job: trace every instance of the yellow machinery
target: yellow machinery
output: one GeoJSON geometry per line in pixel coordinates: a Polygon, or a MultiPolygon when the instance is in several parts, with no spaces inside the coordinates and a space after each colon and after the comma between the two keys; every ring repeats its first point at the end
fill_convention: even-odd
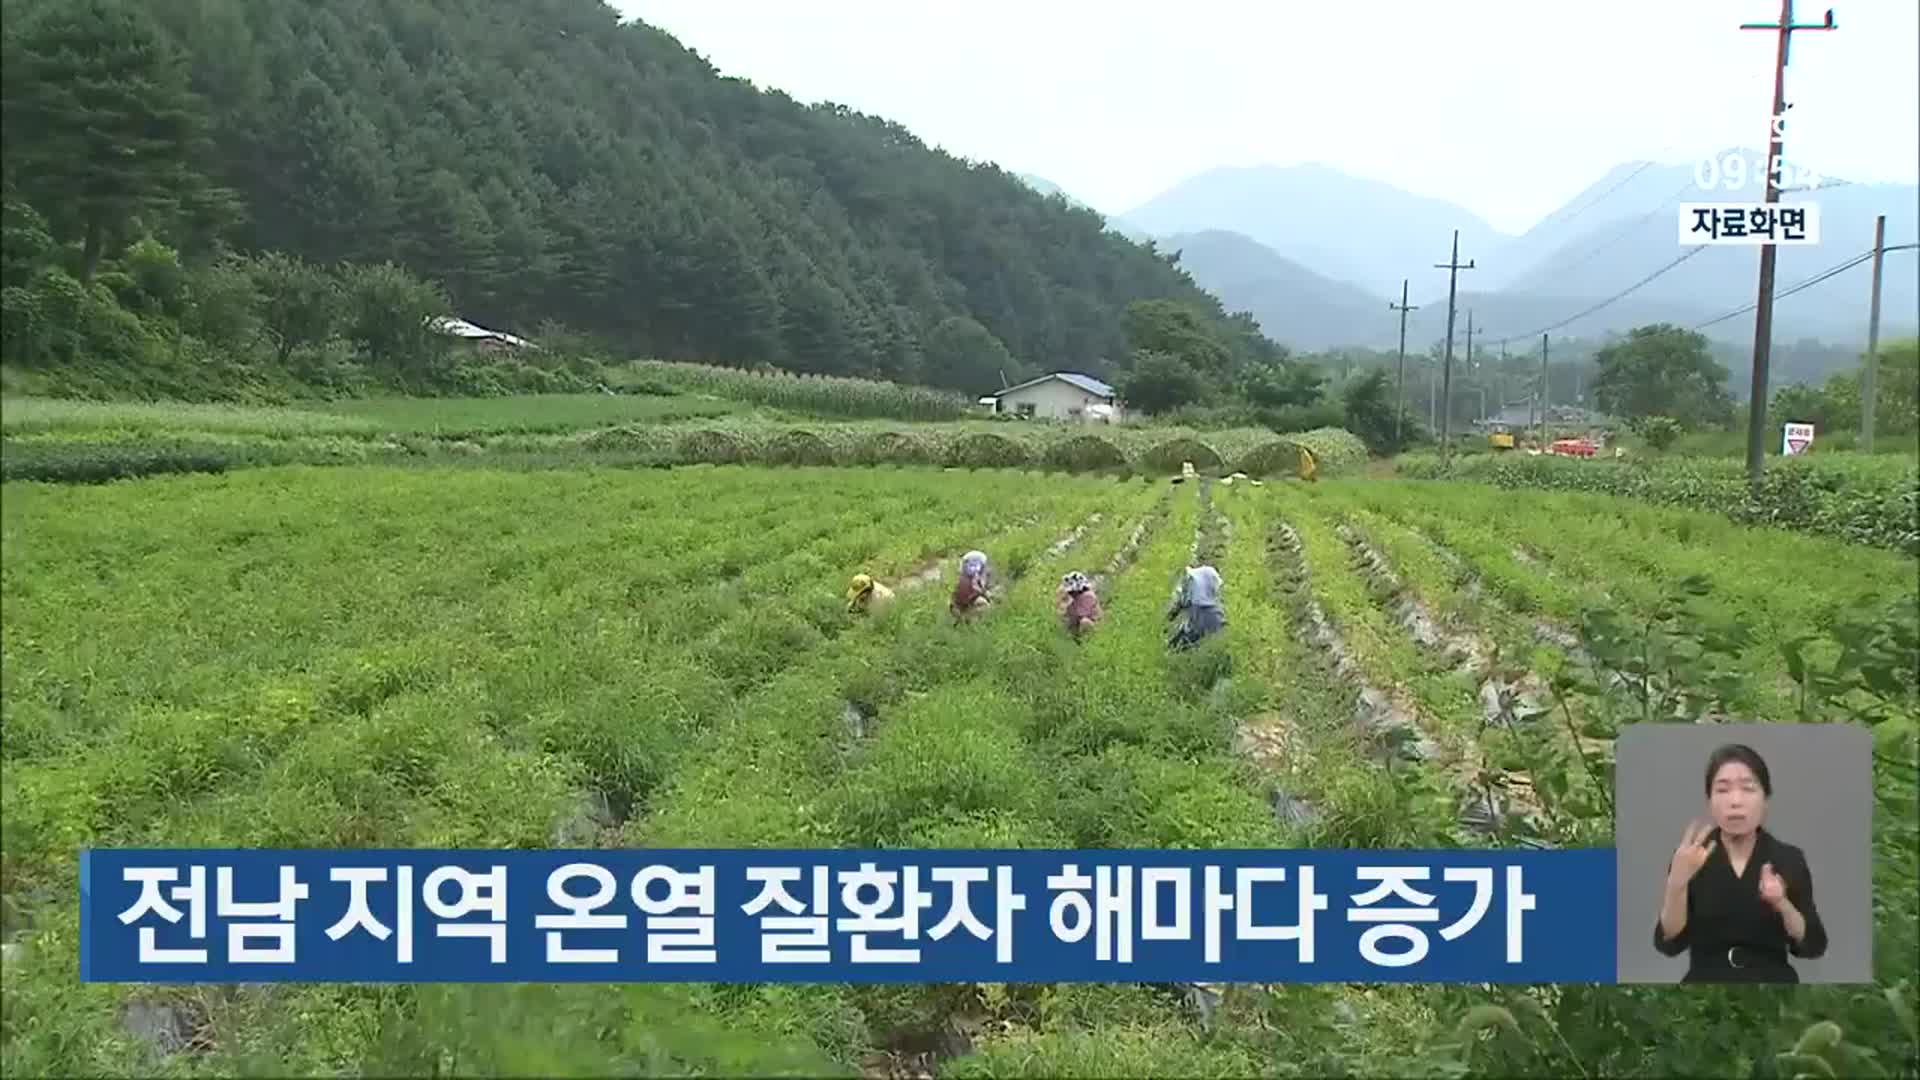
{"type": "Polygon", "coordinates": [[[1512,450],[1515,445],[1515,438],[1508,426],[1503,424],[1496,424],[1490,429],[1489,440],[1491,447],[1497,450],[1512,450]]]}

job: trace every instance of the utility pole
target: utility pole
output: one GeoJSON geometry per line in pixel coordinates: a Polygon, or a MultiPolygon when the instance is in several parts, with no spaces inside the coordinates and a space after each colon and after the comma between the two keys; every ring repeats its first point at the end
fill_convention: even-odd
{"type": "Polygon", "coordinates": [[[1389,302],[1389,310],[1397,310],[1400,316],[1397,385],[1396,383],[1397,403],[1395,442],[1397,448],[1403,445],[1403,433],[1405,410],[1404,379],[1406,351],[1406,329],[1407,313],[1416,308],[1408,305],[1408,279],[1403,279],[1402,299],[1398,305],[1389,302]]]}
{"type": "Polygon", "coordinates": [[[1437,437],[1440,427],[1438,404],[1438,397],[1440,381],[1430,373],[1428,377],[1429,387],[1429,431],[1437,437]]]}
{"type": "Polygon", "coordinates": [[[1474,266],[1472,259],[1464,266],[1458,263],[1458,229],[1453,232],[1452,253],[1448,264],[1436,264],[1434,268],[1446,268],[1450,270],[1447,328],[1443,366],[1441,397],[1447,404],[1440,417],[1441,427],[1441,447],[1443,462],[1450,461],[1451,404],[1450,391],[1451,369],[1457,296],[1457,274],[1460,269],[1470,269],[1474,266]]]}
{"type": "Polygon", "coordinates": [[[1497,368],[1497,403],[1499,408],[1495,410],[1496,415],[1505,413],[1507,405],[1505,394],[1508,361],[1506,343],[1502,340],[1499,364],[1497,368]]]}
{"type": "MultiPolygon", "coordinates": [[[[1474,321],[1474,311],[1470,308],[1468,314],[1468,319],[1466,331],[1467,344],[1465,360],[1468,372],[1475,379],[1476,383],[1480,383],[1473,355],[1473,343],[1475,334],[1474,321]]],[[[1485,396],[1482,388],[1481,395],[1481,421],[1485,420],[1485,396]]],[[[1483,327],[1480,332],[1485,332],[1483,327]]]]}
{"type": "Polygon", "coordinates": [[[1862,381],[1862,447],[1870,454],[1874,449],[1876,406],[1877,350],[1881,304],[1882,266],[1885,249],[1884,240],[1885,214],[1876,218],[1871,291],[1870,318],[1867,352],[1862,381]]]}
{"type": "Polygon", "coordinates": [[[1550,378],[1548,358],[1548,335],[1543,332],[1541,347],[1541,385],[1540,398],[1541,404],[1539,422],[1539,447],[1544,451],[1547,446],[1548,412],[1550,405],[1550,378]]]}
{"type": "MultiPolygon", "coordinates": [[[[1767,399],[1777,246],[1769,242],[1761,246],[1752,372],[1751,376],[1747,465],[1750,481],[1757,484],[1763,475],[1767,437],[1767,399]]],[[[1784,126],[1786,106],[1784,96],[1784,70],[1788,63],[1790,34],[1797,30],[1835,30],[1832,8],[1827,10],[1823,24],[1794,24],[1793,19],[1793,0],[1782,0],[1779,23],[1741,25],[1741,29],[1761,29],[1777,31],[1778,38],[1770,126],[1764,202],[1770,205],[1778,202],[1784,168],[1784,126]]]]}

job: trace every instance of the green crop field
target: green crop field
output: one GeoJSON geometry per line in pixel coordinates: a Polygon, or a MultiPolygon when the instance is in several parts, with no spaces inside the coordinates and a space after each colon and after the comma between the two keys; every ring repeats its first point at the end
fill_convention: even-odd
{"type": "MultiPolygon", "coordinates": [[[[1,888],[6,922],[0,1067],[7,1075],[597,1075],[1286,1076],[1766,1076],[1810,1029],[1833,1074],[1914,1076],[1920,829],[1915,822],[1915,559],[1902,551],[1618,496],[1428,479],[1206,480],[1049,470],[1045,442],[1008,467],[810,465],[815,444],[761,433],[737,442],[786,464],[704,464],[655,469],[296,465],[81,485],[12,481],[0,490],[1,888]],[[1334,985],[536,986],[121,986],[78,983],[76,850],[87,845],[249,846],[1352,847],[1610,844],[1612,738],[1622,724],[1695,719],[1860,722],[1876,728],[1876,985],[1706,988],[1334,985]],[[1229,629],[1191,653],[1169,654],[1162,612],[1179,570],[1197,553],[1224,573],[1229,629]],[[944,606],[957,556],[975,546],[991,553],[1006,591],[980,622],[955,627],[944,606]],[[1107,620],[1079,646],[1054,621],[1054,583],[1074,568],[1099,576],[1107,620]],[[871,621],[848,615],[840,593],[859,570],[896,585],[900,603],[871,621]],[[192,1037],[165,1047],[133,1032],[132,1003],[166,1011],[192,1037]],[[1604,675],[1657,659],[1648,694],[1619,694],[1604,675]]],[[[365,412],[303,419],[289,437],[356,440],[365,412]]],[[[887,430],[853,425],[813,435],[832,455],[856,453],[887,430]]],[[[1008,425],[962,426],[926,441],[943,452],[1008,425]]],[[[227,431],[257,436],[261,418],[221,413],[227,431]]],[[[1225,441],[1221,470],[1265,445],[1225,441]]]]}

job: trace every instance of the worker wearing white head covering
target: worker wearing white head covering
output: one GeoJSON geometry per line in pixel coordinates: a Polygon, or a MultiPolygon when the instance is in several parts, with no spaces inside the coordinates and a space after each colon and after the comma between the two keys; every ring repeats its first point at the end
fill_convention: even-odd
{"type": "Polygon", "coordinates": [[[966,618],[989,604],[989,572],[987,556],[982,551],[974,550],[967,553],[962,557],[959,577],[950,603],[951,609],[956,618],[966,618]]]}
{"type": "Polygon", "coordinates": [[[979,579],[984,579],[988,563],[986,554],[978,550],[973,550],[966,553],[961,559],[961,575],[979,579]]]}

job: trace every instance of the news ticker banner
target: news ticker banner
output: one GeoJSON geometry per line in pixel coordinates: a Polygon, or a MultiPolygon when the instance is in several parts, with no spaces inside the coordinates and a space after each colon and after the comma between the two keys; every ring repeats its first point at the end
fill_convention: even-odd
{"type": "Polygon", "coordinates": [[[1173,850],[912,850],[648,849],[568,850],[94,849],[81,853],[81,978],[90,982],[1219,982],[1609,983],[1615,981],[1615,856],[1612,849],[1539,851],[1173,850]]]}

